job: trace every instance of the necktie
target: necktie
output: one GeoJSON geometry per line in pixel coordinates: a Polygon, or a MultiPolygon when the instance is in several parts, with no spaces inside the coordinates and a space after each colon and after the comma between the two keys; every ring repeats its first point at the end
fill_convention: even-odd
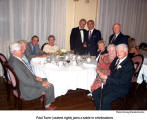
{"type": "Polygon", "coordinates": [[[112,44],[115,40],[116,38],[116,37],[115,33],[111,41],[112,44]]]}
{"type": "Polygon", "coordinates": [[[35,55],[35,46],[32,46],[32,54],[35,55]]]}
{"type": "Polygon", "coordinates": [[[111,71],[110,73],[112,73],[117,67],[119,63],[119,59],[118,59],[115,65],[111,71]]]}
{"type": "Polygon", "coordinates": [[[91,39],[92,31],[89,31],[89,41],[91,39]]]}
{"type": "Polygon", "coordinates": [[[34,74],[32,70],[31,65],[28,63],[23,59],[22,60],[23,62],[32,73],[34,74]]]}

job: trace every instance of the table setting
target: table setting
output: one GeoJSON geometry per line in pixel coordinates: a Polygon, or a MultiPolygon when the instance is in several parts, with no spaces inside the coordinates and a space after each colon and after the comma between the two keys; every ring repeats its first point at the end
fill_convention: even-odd
{"type": "Polygon", "coordinates": [[[53,54],[46,57],[40,58],[32,58],[31,62],[32,68],[36,76],[38,76],[42,78],[48,78],[46,79],[54,85],[55,93],[55,95],[56,97],[62,95],[66,94],[66,93],[69,89],[73,89],[74,90],[78,88],[91,90],[90,89],[90,87],[94,80],[96,76],[96,69],[97,63],[96,65],[96,60],[91,58],[91,57],[86,55],[82,55],[82,56],[69,53],[65,53],[67,54],[57,55],[59,54],[53,54]]]}

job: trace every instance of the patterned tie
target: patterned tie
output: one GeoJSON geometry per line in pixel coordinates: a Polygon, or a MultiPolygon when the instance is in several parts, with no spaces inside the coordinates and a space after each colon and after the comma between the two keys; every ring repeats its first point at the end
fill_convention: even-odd
{"type": "Polygon", "coordinates": [[[115,65],[111,71],[110,70],[110,74],[116,69],[119,63],[119,59],[118,59],[115,65]]]}
{"type": "Polygon", "coordinates": [[[115,40],[116,38],[116,37],[115,33],[111,41],[112,44],[115,40]]]}
{"type": "Polygon", "coordinates": [[[22,60],[23,62],[32,73],[33,75],[34,73],[34,71],[33,73],[32,68],[30,64],[28,63],[23,59],[22,60]]]}

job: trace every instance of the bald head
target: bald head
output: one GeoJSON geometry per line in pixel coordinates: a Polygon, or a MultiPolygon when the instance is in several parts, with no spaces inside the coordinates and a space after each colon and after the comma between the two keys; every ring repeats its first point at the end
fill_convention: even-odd
{"type": "Polygon", "coordinates": [[[117,23],[113,25],[113,30],[114,34],[117,34],[121,32],[121,25],[118,23],[117,23]]]}

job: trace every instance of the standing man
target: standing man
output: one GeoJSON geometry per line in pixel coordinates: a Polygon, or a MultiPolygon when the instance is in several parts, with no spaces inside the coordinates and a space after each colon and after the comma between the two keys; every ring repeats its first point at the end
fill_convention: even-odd
{"type": "Polygon", "coordinates": [[[117,23],[113,25],[113,33],[109,38],[109,44],[113,44],[116,45],[120,44],[124,44],[128,45],[128,37],[126,36],[121,33],[121,25],[118,23],[117,23]]]}
{"type": "MultiPolygon", "coordinates": [[[[117,58],[113,60],[110,66],[110,75],[106,75],[100,71],[98,69],[97,72],[101,79],[103,79],[104,84],[102,94],[102,102],[101,109],[104,110],[111,110],[112,108],[112,102],[118,98],[121,97],[121,98],[128,94],[129,90],[130,90],[132,77],[134,73],[134,68],[133,64],[129,58],[128,55],[128,49],[127,45],[123,44],[120,44],[116,46],[117,58]]],[[[94,100],[96,107],[97,111],[99,109],[100,101],[101,92],[101,88],[98,88],[92,92],[94,99],[94,100]]]]}
{"type": "Polygon", "coordinates": [[[92,56],[96,56],[97,55],[97,51],[98,47],[97,45],[98,41],[102,39],[101,36],[101,32],[100,31],[95,29],[94,26],[94,21],[93,20],[89,20],[87,23],[88,31],[89,29],[88,34],[88,38],[87,43],[88,51],[91,57],[92,56]]]}
{"type": "Polygon", "coordinates": [[[78,54],[83,55],[81,54],[86,54],[86,47],[87,47],[85,43],[86,43],[87,39],[87,30],[84,29],[84,28],[86,24],[86,20],[85,19],[81,19],[79,22],[79,27],[73,28],[70,35],[70,48],[73,54],[78,54]]]}
{"type": "Polygon", "coordinates": [[[32,58],[37,57],[43,57],[47,55],[44,53],[43,52],[39,47],[38,41],[39,43],[39,37],[35,35],[35,36],[32,37],[31,42],[28,43],[26,48],[25,55],[27,58],[29,62],[30,62],[32,58]]]}

